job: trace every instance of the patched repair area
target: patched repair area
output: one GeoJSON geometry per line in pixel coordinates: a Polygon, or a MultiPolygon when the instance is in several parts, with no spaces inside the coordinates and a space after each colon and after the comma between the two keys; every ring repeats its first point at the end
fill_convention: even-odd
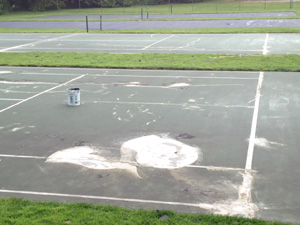
{"type": "MultiPolygon", "coordinates": [[[[295,73],[284,76],[295,80],[291,83],[286,81],[274,82],[275,73],[253,72],[176,71],[121,70],[95,69],[46,68],[25,68],[3,67],[0,73],[0,113],[1,117],[0,132],[0,171],[1,188],[0,192],[1,196],[12,196],[38,200],[89,202],[115,205],[134,208],[163,209],[197,213],[201,212],[273,219],[274,210],[290,214],[292,210],[281,210],[282,204],[274,199],[278,194],[271,190],[277,190],[288,204],[297,207],[297,199],[285,194],[283,186],[296,196],[291,187],[299,184],[297,175],[288,170],[280,171],[289,162],[297,172],[296,164],[298,140],[295,136],[298,125],[296,121],[300,106],[296,84],[299,76],[295,73]],[[68,107],[67,96],[67,88],[80,88],[81,98],[81,106],[68,107]],[[293,176],[293,182],[283,184],[279,181],[293,176]],[[280,92],[283,98],[276,98],[280,92]],[[275,182],[278,186],[272,187],[275,182]]],[[[297,214],[293,214],[293,218],[297,219],[297,214]]]]}

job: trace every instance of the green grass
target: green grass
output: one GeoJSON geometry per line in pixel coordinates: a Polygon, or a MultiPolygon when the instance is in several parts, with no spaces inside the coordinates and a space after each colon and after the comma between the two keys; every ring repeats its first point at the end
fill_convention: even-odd
{"type": "MultiPolygon", "coordinates": [[[[294,18],[299,18],[300,13],[300,2],[294,2],[293,8],[291,10],[289,1],[283,2],[284,3],[276,2],[269,2],[265,5],[263,1],[261,2],[251,3],[241,2],[232,0],[230,1],[210,1],[202,3],[186,4],[172,4],[172,13],[175,14],[198,13],[221,13],[254,12],[284,12],[289,11],[294,12],[298,15],[294,18]]],[[[41,17],[59,15],[84,15],[127,14],[141,14],[141,8],[143,8],[144,15],[145,17],[148,8],[151,18],[151,14],[171,14],[170,7],[169,5],[143,5],[141,6],[136,6],[120,8],[101,8],[79,9],[71,9],[57,10],[42,12],[14,12],[6,14],[0,16],[0,21],[22,21],[31,20],[37,17],[41,17]]]]}
{"type": "Polygon", "coordinates": [[[188,70],[219,70],[242,71],[281,71],[300,72],[300,55],[269,55],[265,56],[261,55],[244,55],[240,57],[236,55],[204,54],[121,54],[99,53],[76,53],[72,52],[62,53],[53,53],[35,52],[33,53],[0,53],[0,65],[13,66],[37,66],[60,67],[80,67],[103,68],[128,68],[151,69],[165,69],[188,70]]]}
{"type": "Polygon", "coordinates": [[[64,203],[42,202],[34,202],[13,198],[0,198],[0,224],[13,224],[32,225],[51,224],[55,225],[76,224],[103,224],[107,225],[112,224],[132,224],[137,225],[142,224],[146,225],[163,224],[177,225],[175,224],[186,225],[190,224],[209,225],[276,225],[284,224],[277,222],[268,222],[256,219],[249,219],[238,217],[218,216],[203,214],[181,214],[163,210],[162,211],[156,210],[146,211],[148,210],[134,210],[118,207],[79,203],[64,203]],[[164,215],[166,219],[161,219],[164,215]]]}

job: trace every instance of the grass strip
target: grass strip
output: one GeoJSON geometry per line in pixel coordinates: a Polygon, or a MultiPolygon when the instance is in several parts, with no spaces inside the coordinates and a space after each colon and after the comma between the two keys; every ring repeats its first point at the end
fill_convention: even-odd
{"type": "Polygon", "coordinates": [[[274,222],[269,222],[256,219],[249,219],[238,217],[233,217],[202,214],[181,214],[170,211],[162,210],[153,210],[149,211],[145,210],[134,210],[117,207],[91,204],[81,203],[64,203],[42,202],[34,202],[13,198],[0,198],[0,224],[17,224],[30,225],[53,224],[57,225],[64,224],[118,224],[152,224],[170,224],[174,225],[179,224],[183,225],[188,224],[202,224],[208,225],[212,224],[233,225],[231,224],[240,225],[279,225],[284,223],[274,222]]]}
{"type": "Polygon", "coordinates": [[[157,69],[193,70],[249,71],[271,71],[300,72],[300,55],[258,55],[233,55],[211,54],[127,54],[93,53],[77,53],[73,52],[59,53],[54,53],[34,52],[32,53],[0,53],[0,65],[5,66],[35,66],[58,67],[74,67],[107,68],[120,68],[157,69]]]}

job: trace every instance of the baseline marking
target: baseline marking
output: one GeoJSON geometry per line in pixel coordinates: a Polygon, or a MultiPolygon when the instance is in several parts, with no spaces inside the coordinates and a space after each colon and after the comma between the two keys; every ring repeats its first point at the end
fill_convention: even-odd
{"type": "Polygon", "coordinates": [[[253,115],[251,129],[250,135],[248,148],[247,155],[245,170],[250,170],[252,169],[252,165],[254,149],[255,140],[257,124],[259,108],[259,106],[261,94],[262,85],[264,77],[264,72],[260,72],[259,77],[259,79],[256,92],[255,102],[253,115]]]}
{"type": "Polygon", "coordinates": [[[70,80],[64,83],[51,88],[37,94],[21,101],[8,107],[1,110],[0,109],[0,113],[1,113],[18,105],[28,101],[41,95],[51,91],[62,86],[67,85],[67,84],[79,79],[83,78],[82,77],[86,76],[85,74],[70,80]]]}
{"type": "Polygon", "coordinates": [[[25,44],[17,46],[15,46],[7,48],[0,50],[0,52],[4,52],[8,51],[12,49],[22,48],[23,47],[37,44],[45,42],[55,41],[60,39],[69,37],[74,36],[79,34],[70,34],[72,35],[68,35],[54,38],[47,39],[45,40],[41,40],[34,42],[25,44]]]}
{"type": "Polygon", "coordinates": [[[0,154],[0,157],[11,158],[19,158],[34,159],[45,159],[48,157],[36,156],[30,156],[18,155],[14,155],[0,154]]]}
{"type": "Polygon", "coordinates": [[[160,40],[153,43],[143,48],[142,50],[145,50],[154,45],[168,39],[173,37],[176,35],[172,35],[170,36],[169,36],[160,40]]]}
{"type": "Polygon", "coordinates": [[[182,206],[201,207],[199,208],[212,209],[214,205],[200,203],[196,204],[191,203],[177,202],[158,201],[152,200],[138,199],[122,198],[108,197],[100,196],[82,195],[68,194],[56,193],[42,192],[24,191],[10,190],[6,190],[0,189],[0,193],[9,193],[18,194],[35,195],[44,196],[65,197],[78,198],[93,199],[104,200],[119,201],[128,202],[143,203],[173,205],[182,206]]]}

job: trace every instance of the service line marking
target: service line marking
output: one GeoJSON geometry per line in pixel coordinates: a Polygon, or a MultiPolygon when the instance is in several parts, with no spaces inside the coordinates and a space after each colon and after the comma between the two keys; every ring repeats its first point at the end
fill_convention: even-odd
{"type": "Polygon", "coordinates": [[[55,41],[60,39],[69,37],[74,36],[79,34],[70,34],[72,35],[67,35],[59,37],[52,38],[44,40],[40,40],[38,41],[25,44],[11,47],[3,49],[0,50],[0,52],[6,52],[10,50],[15,49],[21,48],[27,46],[38,44],[45,42],[55,41]]]}
{"type": "Polygon", "coordinates": [[[70,80],[64,83],[51,88],[37,94],[21,101],[8,107],[1,110],[0,109],[0,113],[1,113],[14,107],[28,101],[41,95],[51,91],[60,87],[68,84],[76,80],[80,79],[85,76],[86,76],[85,74],[70,80]]]}
{"type": "Polygon", "coordinates": [[[255,102],[253,115],[251,129],[250,135],[248,148],[247,155],[245,170],[250,170],[252,169],[252,165],[254,149],[256,132],[257,126],[258,114],[259,110],[259,106],[261,94],[262,85],[264,77],[264,72],[260,72],[259,77],[259,79],[256,92],[255,102]]]}
{"type": "Polygon", "coordinates": [[[159,43],[170,38],[174,37],[176,35],[171,35],[167,37],[153,43],[143,48],[142,50],[145,50],[153,46],[154,45],[159,43]]]}

